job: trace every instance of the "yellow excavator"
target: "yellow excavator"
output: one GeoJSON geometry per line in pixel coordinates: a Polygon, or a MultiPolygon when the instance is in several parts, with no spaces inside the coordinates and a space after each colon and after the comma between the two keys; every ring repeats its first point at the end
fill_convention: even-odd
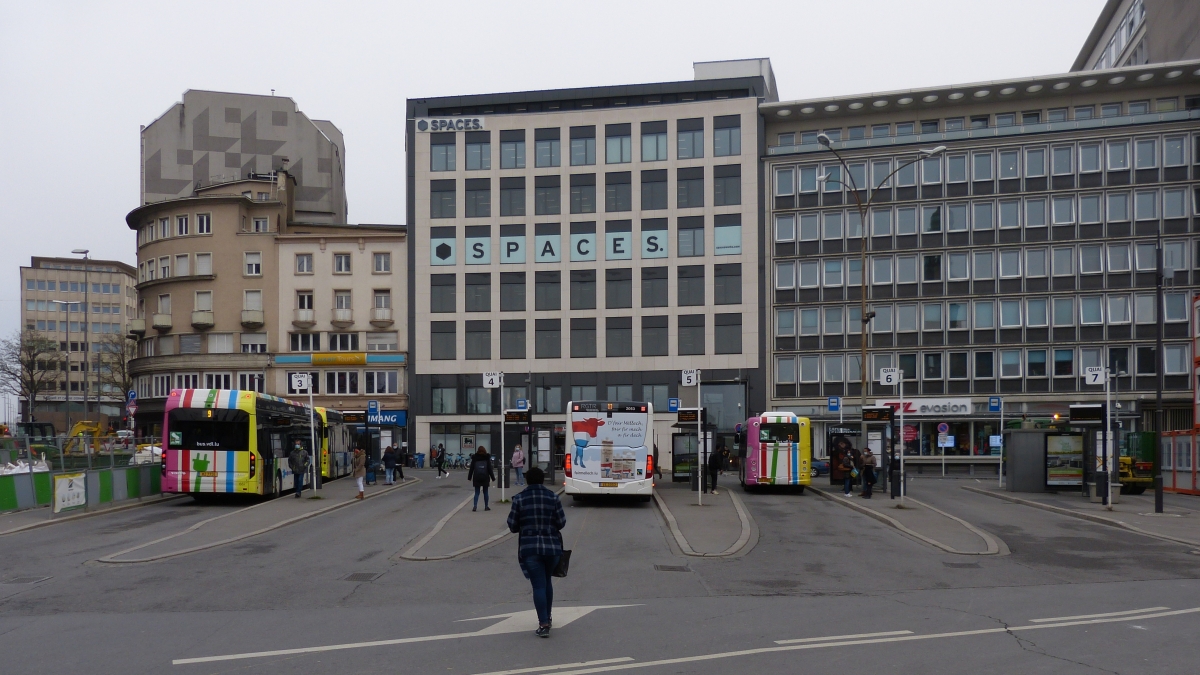
{"type": "Polygon", "coordinates": [[[1132,432],[1127,434],[1119,455],[1119,479],[1122,494],[1142,494],[1148,488],[1153,487],[1153,469],[1154,455],[1157,445],[1157,434],[1153,432],[1132,432]]]}
{"type": "Polygon", "coordinates": [[[99,452],[103,442],[115,435],[106,429],[101,433],[100,423],[93,421],[81,421],[74,424],[70,431],[69,438],[64,445],[63,450],[64,454],[78,453],[79,454],[99,452]]]}

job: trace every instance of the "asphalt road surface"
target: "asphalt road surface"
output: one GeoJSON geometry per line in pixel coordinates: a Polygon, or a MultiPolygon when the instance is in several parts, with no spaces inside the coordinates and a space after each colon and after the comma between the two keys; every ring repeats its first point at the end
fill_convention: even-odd
{"type": "Polygon", "coordinates": [[[841,505],[810,494],[760,493],[743,495],[760,535],[752,551],[738,558],[706,559],[679,555],[658,511],[647,503],[566,503],[566,544],[575,551],[570,576],[555,583],[555,630],[548,641],[534,637],[530,588],[517,567],[512,538],[453,561],[409,562],[395,557],[468,494],[465,480],[435,481],[427,471],[422,483],[240,542],[158,562],[123,565],[96,563],[96,558],[174,532],[241,504],[195,505],[188,498],[0,537],[0,578],[49,577],[37,583],[0,583],[0,672],[17,674],[106,673],[307,673],[701,673],[748,672],[1055,673],[1175,673],[1196,671],[1195,637],[1200,629],[1200,558],[1187,548],[960,490],[954,481],[914,481],[913,494],[1002,538],[1012,553],[1001,556],[955,556],[934,549],[841,505]]]}

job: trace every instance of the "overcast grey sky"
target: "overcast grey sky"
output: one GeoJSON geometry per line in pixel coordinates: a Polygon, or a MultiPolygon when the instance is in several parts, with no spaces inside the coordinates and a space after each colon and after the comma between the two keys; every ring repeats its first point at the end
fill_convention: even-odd
{"type": "Polygon", "coordinates": [[[405,98],[413,97],[692,79],[692,61],[770,56],[783,100],[1065,72],[1073,61],[1105,0],[897,0],[664,2],[615,0],[603,3],[547,2],[273,2],[18,2],[0,2],[0,127],[4,135],[0,168],[0,334],[8,335],[19,325],[19,267],[33,255],[66,255],[74,248],[89,248],[96,257],[135,262],[134,239],[123,219],[138,203],[139,125],[148,124],[191,88],[290,96],[311,118],[332,120],[345,134],[350,222],[403,223],[403,119],[405,98]]]}

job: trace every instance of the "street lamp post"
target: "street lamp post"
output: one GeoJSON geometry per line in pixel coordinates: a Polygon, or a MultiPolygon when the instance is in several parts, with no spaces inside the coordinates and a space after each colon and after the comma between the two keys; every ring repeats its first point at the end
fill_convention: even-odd
{"type": "Polygon", "coordinates": [[[91,385],[91,373],[92,367],[91,362],[89,336],[90,311],[89,292],[90,288],[88,275],[89,267],[89,249],[74,249],[71,254],[83,256],[84,268],[84,287],[85,299],[82,307],[84,320],[83,327],[84,337],[83,341],[84,363],[85,371],[83,379],[84,391],[84,418],[88,418],[89,408],[89,401],[91,385]]]}
{"type": "Polygon", "coordinates": [[[71,428],[71,417],[70,402],[71,404],[70,389],[71,380],[70,373],[70,356],[71,352],[70,345],[70,333],[69,329],[70,311],[71,301],[51,300],[51,303],[62,306],[67,316],[67,321],[63,322],[65,326],[64,332],[67,338],[66,345],[66,357],[65,380],[64,398],[66,403],[66,432],[69,433],[71,428]]]}
{"type": "MultiPolygon", "coordinates": [[[[875,194],[871,193],[865,203],[860,199],[860,190],[846,161],[832,145],[832,141],[824,132],[817,136],[818,142],[832,152],[840,164],[845,176],[849,178],[849,184],[825,174],[818,178],[819,183],[834,181],[851,190],[859,214],[860,240],[860,346],[861,350],[860,373],[861,384],[860,393],[860,419],[867,404],[868,380],[868,369],[867,352],[869,336],[868,327],[873,315],[867,311],[867,251],[869,246],[868,229],[868,210],[874,202],[875,194]]],[[[876,183],[879,187],[884,186],[901,170],[926,158],[937,156],[946,150],[946,146],[938,146],[931,149],[918,149],[916,158],[899,165],[884,178],[876,183]]],[[[867,441],[867,423],[863,418],[860,428],[860,443],[865,445],[867,441]]],[[[903,439],[903,429],[901,429],[901,456],[904,452],[903,439]]],[[[866,189],[870,191],[870,180],[868,179],[866,189]]]]}

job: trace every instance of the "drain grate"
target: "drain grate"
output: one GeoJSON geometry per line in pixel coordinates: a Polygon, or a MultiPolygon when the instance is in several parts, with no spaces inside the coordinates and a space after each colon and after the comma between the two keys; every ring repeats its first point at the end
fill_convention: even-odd
{"type": "Polygon", "coordinates": [[[23,577],[14,577],[1,582],[5,584],[35,584],[49,579],[52,577],[44,576],[39,577],[33,576],[27,576],[23,577]]]}
{"type": "Polygon", "coordinates": [[[976,569],[980,568],[980,563],[970,563],[943,562],[942,564],[946,567],[950,568],[969,569],[976,569]]]}
{"type": "Polygon", "coordinates": [[[663,565],[655,564],[654,567],[656,571],[671,572],[689,572],[691,571],[689,567],[685,565],[663,565]]]}
{"type": "Polygon", "coordinates": [[[343,580],[355,582],[370,582],[382,576],[382,573],[363,572],[359,572],[350,574],[343,578],[343,580]]]}

